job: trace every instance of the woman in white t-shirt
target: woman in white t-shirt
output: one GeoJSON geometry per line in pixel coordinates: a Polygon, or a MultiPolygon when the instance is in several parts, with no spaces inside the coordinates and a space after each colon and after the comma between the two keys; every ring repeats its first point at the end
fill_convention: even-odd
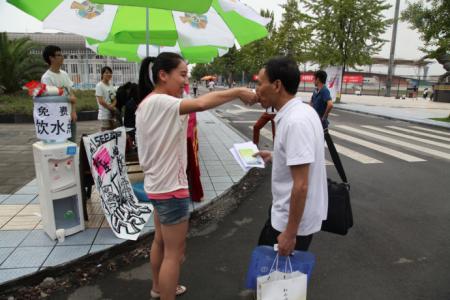
{"type": "Polygon", "coordinates": [[[101,69],[101,80],[96,86],[95,96],[96,96],[99,109],[98,115],[98,119],[101,124],[101,131],[110,130],[115,128],[115,121],[116,101],[116,94],[115,89],[111,82],[112,76],[112,68],[106,66],[101,69]]]}
{"type": "Polygon", "coordinates": [[[151,251],[151,261],[153,284],[150,296],[170,300],[175,299],[176,295],[184,293],[187,288],[178,284],[180,265],[184,257],[185,243],[188,226],[190,198],[186,173],[187,159],[187,130],[189,113],[206,110],[220,105],[239,97],[245,103],[252,104],[257,101],[256,93],[244,88],[238,88],[209,93],[195,99],[181,99],[185,85],[188,81],[188,69],[186,63],[179,54],[165,52],[154,58],[148,57],[142,61],[140,70],[139,83],[140,98],[143,99],[136,112],[136,130],[139,160],[144,173],[144,189],[155,209],[155,234],[151,251]]]}

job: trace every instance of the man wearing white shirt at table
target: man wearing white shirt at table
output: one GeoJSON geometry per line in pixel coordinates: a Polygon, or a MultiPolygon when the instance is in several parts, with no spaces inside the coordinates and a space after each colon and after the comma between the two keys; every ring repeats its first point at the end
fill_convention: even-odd
{"type": "Polygon", "coordinates": [[[267,162],[272,161],[272,194],[273,198],[270,216],[261,233],[258,245],[273,245],[278,243],[279,254],[285,256],[290,254],[294,249],[305,251],[309,248],[313,234],[321,230],[322,221],[326,219],[328,206],[328,196],[324,152],[324,138],[322,124],[315,110],[310,106],[302,102],[300,98],[295,96],[300,80],[300,74],[298,66],[292,59],[284,57],[270,59],[258,74],[258,85],[256,91],[259,101],[264,108],[273,107],[278,111],[275,119],[277,130],[274,142],[274,152],[262,151],[258,153],[267,162]]]}

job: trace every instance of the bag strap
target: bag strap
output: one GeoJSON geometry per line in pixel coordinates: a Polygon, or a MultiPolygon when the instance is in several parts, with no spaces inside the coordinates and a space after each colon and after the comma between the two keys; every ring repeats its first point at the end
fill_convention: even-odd
{"type": "Polygon", "coordinates": [[[332,160],[341,179],[344,183],[348,185],[348,183],[346,175],[341,161],[338,153],[332,140],[331,136],[328,131],[328,129],[325,129],[324,132],[325,141],[326,141],[332,160]]]}

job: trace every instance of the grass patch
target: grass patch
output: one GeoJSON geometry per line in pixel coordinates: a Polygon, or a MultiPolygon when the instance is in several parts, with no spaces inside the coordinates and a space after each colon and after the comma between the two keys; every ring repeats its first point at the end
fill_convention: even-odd
{"type": "MultiPolygon", "coordinates": [[[[0,114],[10,114],[19,113],[23,114],[32,115],[33,111],[33,102],[32,97],[29,96],[26,91],[20,91],[13,94],[0,94],[0,114]]],[[[94,111],[98,110],[98,107],[95,96],[95,90],[76,90],[75,94],[77,98],[77,111],[94,111]]]]}
{"type": "Polygon", "coordinates": [[[440,121],[442,122],[446,122],[450,123],[450,115],[449,117],[443,118],[432,118],[432,120],[440,121]]]}

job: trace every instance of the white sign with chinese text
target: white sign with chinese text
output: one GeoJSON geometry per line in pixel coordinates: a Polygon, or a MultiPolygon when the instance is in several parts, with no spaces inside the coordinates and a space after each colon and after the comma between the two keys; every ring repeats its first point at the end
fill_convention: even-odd
{"type": "Polygon", "coordinates": [[[126,134],[124,126],[117,129],[110,131],[105,131],[83,137],[83,141],[86,151],[95,185],[101,199],[101,203],[106,219],[115,235],[119,238],[130,240],[136,240],[151,216],[154,207],[149,203],[141,203],[137,200],[128,177],[125,162],[125,148],[126,134]]]}
{"type": "Polygon", "coordinates": [[[342,79],[342,67],[340,66],[332,66],[334,67],[330,67],[326,68],[325,72],[327,73],[327,78],[326,85],[328,88],[332,97],[333,101],[335,101],[337,96],[340,96],[342,79]]]}
{"type": "Polygon", "coordinates": [[[43,103],[35,102],[33,114],[37,138],[43,140],[65,141],[71,137],[70,105],[69,103],[59,102],[61,103],[43,103]]]}

